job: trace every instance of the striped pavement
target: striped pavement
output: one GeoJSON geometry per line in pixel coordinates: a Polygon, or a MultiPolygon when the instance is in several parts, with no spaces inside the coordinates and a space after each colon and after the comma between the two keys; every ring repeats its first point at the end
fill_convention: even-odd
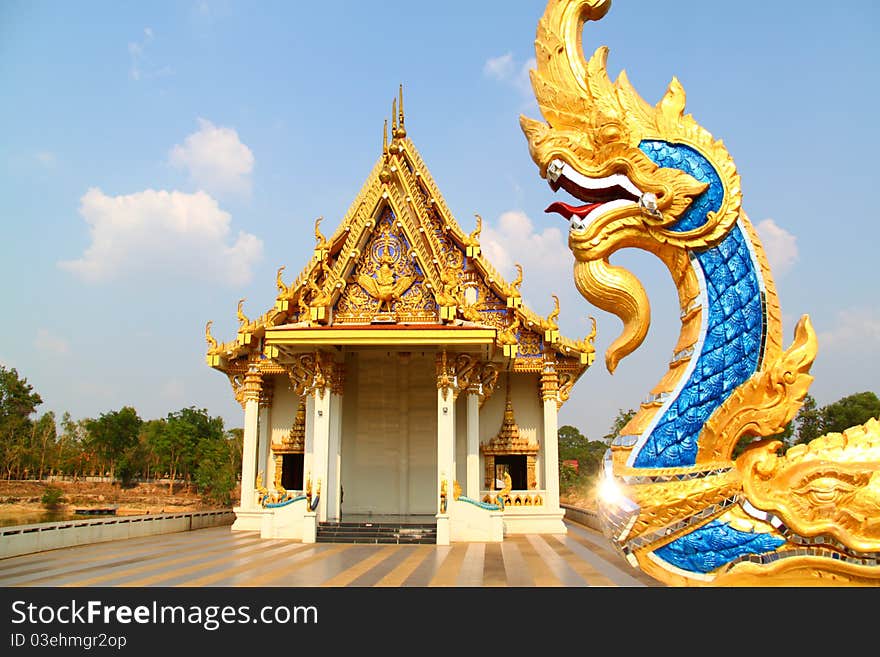
{"type": "Polygon", "coordinates": [[[454,543],[450,545],[305,544],[292,540],[262,540],[256,532],[232,532],[228,526],[60,549],[0,560],[0,586],[5,587],[357,587],[632,587],[663,586],[640,571],[632,568],[615,553],[599,532],[567,520],[567,535],[527,535],[507,537],[503,543],[454,543]]]}

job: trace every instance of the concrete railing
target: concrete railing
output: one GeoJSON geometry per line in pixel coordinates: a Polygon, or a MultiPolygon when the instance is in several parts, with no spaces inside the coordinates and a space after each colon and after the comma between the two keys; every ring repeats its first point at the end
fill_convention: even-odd
{"type": "Polygon", "coordinates": [[[74,520],[4,527],[0,527],[0,558],[10,557],[66,547],[193,530],[209,527],[231,525],[236,515],[230,510],[208,510],[210,511],[105,517],[97,519],[74,520]]]}
{"type": "Polygon", "coordinates": [[[589,527],[598,531],[602,530],[598,514],[594,511],[564,504],[559,505],[564,510],[565,518],[572,521],[589,527]]]}

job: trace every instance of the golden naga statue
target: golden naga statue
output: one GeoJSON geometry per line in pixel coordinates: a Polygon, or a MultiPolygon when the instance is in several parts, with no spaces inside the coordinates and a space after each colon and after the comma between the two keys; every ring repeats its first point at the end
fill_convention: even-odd
{"type": "Polygon", "coordinates": [[[612,374],[620,359],[639,348],[650,325],[649,299],[633,273],[609,263],[609,256],[626,247],[648,250],[666,265],[678,290],[682,329],[668,371],[612,443],[605,458],[600,487],[600,515],[606,535],[630,562],[658,580],[674,586],[879,586],[880,574],[880,422],[875,421],[783,451],[783,442],[773,439],[797,413],[812,380],[809,371],[817,351],[816,337],[807,315],[797,324],[792,345],[784,349],[779,303],[766,256],[753,227],[742,208],[739,174],[724,145],[685,113],[685,92],[675,78],[655,107],[643,101],[623,73],[612,83],[606,71],[607,48],[601,47],[586,61],[582,43],[584,23],[601,19],[610,8],[610,0],[550,0],[536,30],[536,66],[530,77],[545,122],[520,117],[532,158],[554,191],[565,190],[574,202],[557,201],[546,209],[570,220],[569,246],[574,256],[574,285],[590,303],[621,318],[624,331],[607,349],[606,364],[612,374]],[[732,454],[741,441],[749,445],[734,462],[732,454]]]}

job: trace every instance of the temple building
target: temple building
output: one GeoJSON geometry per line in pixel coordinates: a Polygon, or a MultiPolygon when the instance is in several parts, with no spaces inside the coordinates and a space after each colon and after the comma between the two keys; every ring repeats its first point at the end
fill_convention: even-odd
{"type": "Polygon", "coordinates": [[[547,318],[528,309],[521,300],[522,267],[514,281],[505,281],[480,250],[480,217],[471,233],[463,230],[451,213],[405,129],[402,94],[394,104],[389,142],[387,122],[381,155],[335,232],[326,238],[316,220],[314,254],[293,282],[287,285],[278,269],[276,304],[257,319],[246,318],[239,301],[237,337],[219,344],[206,326],[207,364],[226,375],[245,414],[241,495],[233,530],[259,531],[265,538],[296,538],[313,543],[323,527],[351,518],[419,518],[436,525],[436,542],[502,541],[507,534],[566,532],[559,502],[557,414],[576,381],[594,361],[593,334],[576,341],[559,335],[559,302],[547,318]]]}

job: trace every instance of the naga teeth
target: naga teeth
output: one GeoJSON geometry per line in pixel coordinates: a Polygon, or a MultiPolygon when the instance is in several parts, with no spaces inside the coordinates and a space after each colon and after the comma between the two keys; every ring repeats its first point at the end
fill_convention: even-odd
{"type": "Polygon", "coordinates": [[[639,197],[639,207],[647,214],[653,217],[662,217],[662,213],[658,210],[658,203],[656,195],[650,192],[646,192],[639,197]]]}
{"type": "Polygon", "coordinates": [[[556,159],[551,162],[548,166],[546,176],[549,182],[554,183],[558,180],[562,173],[563,172],[564,164],[561,160],[556,159]]]}

